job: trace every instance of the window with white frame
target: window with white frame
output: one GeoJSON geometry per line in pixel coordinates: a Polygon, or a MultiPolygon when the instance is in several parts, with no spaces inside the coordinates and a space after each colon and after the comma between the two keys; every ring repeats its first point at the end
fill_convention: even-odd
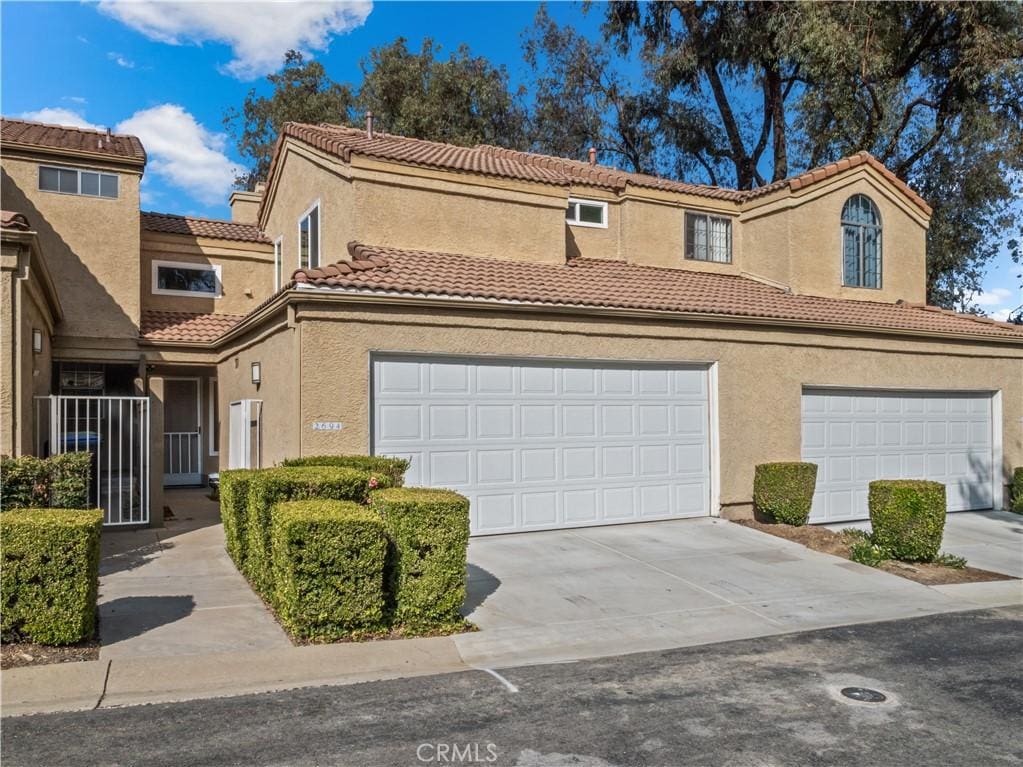
{"type": "Polygon", "coordinates": [[[209,447],[208,451],[210,456],[217,456],[219,453],[220,421],[218,405],[219,390],[217,378],[209,378],[208,393],[208,429],[209,437],[208,439],[209,447]]]}
{"type": "Polygon", "coordinates": [[[274,291],[280,290],[283,284],[283,236],[279,236],[274,242],[274,291]]]}
{"type": "Polygon", "coordinates": [[[39,170],[39,187],[41,191],[116,199],[119,192],[119,177],[115,174],[81,169],[40,165],[39,170]]]}
{"type": "Polygon", "coordinates": [[[310,269],[317,268],[320,264],[320,202],[316,201],[303,215],[299,220],[299,269],[310,269]]]}
{"type": "Polygon", "coordinates": [[[154,260],[152,268],[152,290],[153,294],[211,298],[219,298],[222,294],[221,269],[220,265],[214,265],[186,262],[172,262],[154,260]]]}
{"type": "Polygon", "coordinates": [[[730,263],[732,259],[731,219],[701,213],[685,212],[685,238],[684,250],[686,259],[723,263],[730,263]]]}
{"type": "Polygon", "coordinates": [[[607,228],[607,220],[608,206],[606,202],[577,199],[569,199],[566,215],[566,221],[571,225],[575,226],[607,228]]]}
{"type": "Polygon", "coordinates": [[[862,194],[856,194],[849,198],[843,208],[841,217],[843,246],[843,285],[848,287],[881,288],[881,219],[877,208],[870,198],[862,194]]]}

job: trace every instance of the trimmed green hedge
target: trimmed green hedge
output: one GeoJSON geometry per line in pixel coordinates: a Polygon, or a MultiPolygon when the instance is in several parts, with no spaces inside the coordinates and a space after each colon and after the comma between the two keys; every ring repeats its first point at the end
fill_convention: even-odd
{"type": "Polygon", "coordinates": [[[780,462],[776,463],[759,464],[755,467],[754,488],[754,502],[757,509],[780,523],[798,526],[805,525],[810,515],[818,468],[816,464],[801,462],[780,462]]]}
{"type": "Polygon", "coordinates": [[[239,571],[244,572],[247,546],[247,514],[249,487],[251,479],[256,472],[252,470],[238,469],[220,472],[219,503],[227,550],[239,571]]]}
{"type": "Polygon", "coordinates": [[[279,468],[255,471],[250,478],[245,524],[247,545],[244,557],[245,573],[256,588],[269,600],[273,599],[272,577],[271,510],[278,503],[291,500],[322,499],[364,502],[369,492],[369,475],[353,469],[315,466],[279,468]]]}
{"type": "Polygon", "coordinates": [[[95,631],[102,514],[101,510],[19,509],[0,515],[0,548],[2,552],[0,571],[0,632],[6,641],[28,640],[42,644],[55,645],[72,644],[92,637],[95,631]]]}
{"type": "Polygon", "coordinates": [[[912,562],[918,561],[927,562],[933,561],[940,549],[946,517],[946,489],[942,483],[922,480],[875,480],[869,484],[869,510],[872,527],[871,541],[895,559],[912,562]]]}
{"type": "Polygon", "coordinates": [[[389,609],[393,622],[414,628],[420,628],[458,621],[466,592],[466,558],[469,533],[469,500],[459,494],[445,490],[413,488],[394,488],[375,491],[370,495],[370,503],[383,519],[389,540],[388,563],[388,587],[389,609]]]}
{"type": "Polygon", "coordinates": [[[272,510],[272,536],[274,600],[282,623],[295,635],[312,640],[329,640],[348,637],[353,633],[384,630],[384,566],[387,543],[382,518],[371,509],[350,502],[326,500],[305,500],[279,503],[272,510]]]}
{"type": "Polygon", "coordinates": [[[405,473],[411,463],[405,459],[379,456],[341,455],[328,455],[288,459],[281,462],[284,467],[329,466],[343,468],[350,468],[369,473],[377,482],[376,487],[381,489],[391,487],[403,487],[405,473]]]}
{"type": "Polygon", "coordinates": [[[1014,469],[1011,487],[1011,499],[1010,510],[1016,513],[1023,514],[1023,467],[1018,467],[1014,469]]]}
{"type": "Polygon", "coordinates": [[[88,452],[73,452],[52,456],[44,460],[29,454],[15,458],[3,457],[0,461],[0,506],[5,510],[20,508],[67,508],[82,509],[88,507],[92,467],[92,454],[88,452]]]}

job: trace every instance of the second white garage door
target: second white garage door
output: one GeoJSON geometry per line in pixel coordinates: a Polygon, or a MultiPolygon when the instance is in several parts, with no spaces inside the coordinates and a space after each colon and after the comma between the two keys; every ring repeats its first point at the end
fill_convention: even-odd
{"type": "Polygon", "coordinates": [[[408,456],[412,461],[406,484],[450,488],[470,497],[473,534],[484,534],[586,526],[708,515],[710,511],[710,440],[707,369],[701,367],[453,358],[377,356],[373,361],[373,454],[408,456]]]}
{"type": "Polygon", "coordinates": [[[948,511],[991,509],[994,499],[994,481],[992,395],[988,394],[934,391],[906,392],[806,389],[802,398],[802,459],[818,464],[818,479],[810,522],[829,522],[869,519],[868,498],[869,482],[876,479],[926,479],[946,484],[948,511]]]}

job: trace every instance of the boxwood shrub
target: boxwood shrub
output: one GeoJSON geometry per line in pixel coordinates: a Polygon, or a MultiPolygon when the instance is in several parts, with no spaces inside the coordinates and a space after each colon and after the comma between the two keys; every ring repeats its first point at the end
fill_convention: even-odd
{"type": "Polygon", "coordinates": [[[1014,469],[1011,488],[1010,498],[1011,497],[1010,509],[1016,513],[1023,514],[1023,467],[1018,467],[1014,469]]]}
{"type": "Polygon", "coordinates": [[[459,610],[465,599],[466,559],[469,534],[469,500],[459,494],[445,490],[413,488],[394,488],[375,491],[370,495],[370,503],[383,519],[388,538],[388,608],[392,622],[413,628],[423,628],[460,621],[459,610]]]}
{"type": "Polygon", "coordinates": [[[407,459],[379,456],[345,455],[326,455],[287,459],[281,465],[288,467],[315,466],[328,466],[355,469],[369,473],[375,479],[377,488],[400,487],[404,484],[404,476],[409,467],[410,463],[407,459]]]}
{"type": "Polygon", "coordinates": [[[0,515],[0,548],[3,557],[0,566],[0,631],[5,641],[27,640],[48,645],[72,644],[93,637],[95,624],[102,512],[98,510],[20,509],[0,515]]]}
{"type": "Polygon", "coordinates": [[[756,509],[771,517],[776,522],[798,526],[805,525],[810,515],[818,468],[816,464],[801,462],[780,462],[776,463],[759,464],[755,467],[754,488],[754,501],[756,509]]]}
{"type": "Polygon", "coordinates": [[[896,560],[930,562],[937,556],[941,544],[946,517],[946,489],[942,483],[922,480],[875,480],[869,484],[869,511],[872,527],[871,541],[896,560]]]}
{"type": "Polygon", "coordinates": [[[343,500],[364,503],[369,491],[369,475],[354,469],[310,466],[267,469],[253,472],[249,480],[249,490],[245,521],[246,549],[244,557],[245,573],[256,588],[272,603],[273,597],[271,566],[271,510],[279,502],[292,500],[315,499],[343,500]]]}
{"type": "Polygon", "coordinates": [[[303,500],[277,503],[271,511],[272,531],[274,602],[283,625],[296,636],[316,640],[331,640],[384,629],[384,566],[387,543],[382,518],[370,508],[350,502],[327,500],[303,500]]]}
{"type": "Polygon", "coordinates": [[[14,458],[6,457],[0,458],[0,506],[5,510],[20,508],[65,508],[84,509],[88,507],[93,458],[90,452],[71,452],[57,455],[44,459],[29,455],[14,458]]]}
{"type": "Polygon", "coordinates": [[[245,560],[247,545],[247,513],[249,486],[254,470],[238,469],[220,472],[220,511],[225,535],[226,549],[240,572],[245,572],[245,560]]]}

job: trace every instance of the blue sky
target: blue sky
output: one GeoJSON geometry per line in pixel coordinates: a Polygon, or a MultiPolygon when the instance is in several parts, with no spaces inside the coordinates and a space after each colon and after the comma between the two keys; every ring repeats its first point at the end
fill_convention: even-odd
{"type": "MultiPolygon", "coordinates": [[[[359,62],[371,49],[404,35],[417,48],[423,36],[431,36],[448,51],[463,42],[495,63],[505,64],[515,84],[529,78],[521,53],[521,33],[531,24],[538,3],[516,2],[400,3],[351,0],[323,3],[144,3],[109,0],[98,3],[3,2],[0,9],[2,27],[0,108],[4,114],[61,123],[102,126],[141,136],[150,156],[143,188],[145,209],[227,218],[226,200],[239,160],[222,123],[226,108],[240,106],[249,89],[265,90],[265,74],[277,68],[285,49],[298,47],[323,62],[333,80],[358,82],[359,62]],[[41,55],[40,40],[46,40],[45,55],[41,55]]],[[[995,317],[1023,302],[1016,267],[1003,253],[989,270],[980,302],[995,317]]],[[[575,3],[552,3],[548,10],[554,18],[595,33],[599,14],[584,17],[575,3]]]]}

